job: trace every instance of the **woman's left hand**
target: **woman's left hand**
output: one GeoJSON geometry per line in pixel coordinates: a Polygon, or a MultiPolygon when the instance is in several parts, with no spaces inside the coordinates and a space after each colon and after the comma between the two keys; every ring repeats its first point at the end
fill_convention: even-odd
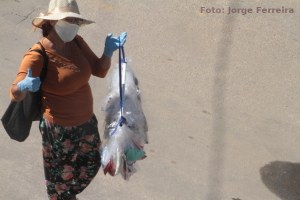
{"type": "Polygon", "coordinates": [[[111,33],[107,35],[105,42],[104,55],[110,58],[111,57],[112,57],[114,51],[118,49],[119,47],[124,45],[126,41],[127,36],[127,32],[124,32],[120,34],[121,35],[117,37],[113,37],[113,34],[111,33]]]}

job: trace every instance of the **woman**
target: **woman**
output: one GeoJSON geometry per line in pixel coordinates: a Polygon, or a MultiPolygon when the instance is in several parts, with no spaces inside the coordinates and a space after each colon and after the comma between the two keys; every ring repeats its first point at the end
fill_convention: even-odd
{"type": "MultiPolygon", "coordinates": [[[[119,46],[125,43],[127,34],[123,33],[118,37],[112,37],[112,33],[108,35],[105,41],[104,53],[101,58],[97,57],[81,37],[77,35],[79,27],[93,22],[85,19],[80,15],[77,4],[75,0],[51,0],[49,6],[48,13],[35,18],[31,23],[36,27],[42,29],[43,37],[39,43],[45,48],[49,59],[47,73],[46,77],[42,84],[39,78],[43,64],[43,56],[34,51],[30,51],[25,54],[21,64],[16,78],[11,88],[11,98],[16,101],[21,101],[28,92],[34,92],[40,89],[42,94],[42,118],[40,122],[40,131],[42,135],[44,167],[46,181],[47,191],[50,200],[71,200],[76,199],[76,195],[83,191],[89,184],[96,175],[100,166],[100,160],[99,147],[101,143],[97,126],[97,120],[93,112],[93,102],[91,90],[88,82],[91,75],[103,78],[105,77],[110,67],[112,54],[119,46]]],[[[32,50],[41,49],[41,45],[37,44],[32,47],[32,50]]]]}

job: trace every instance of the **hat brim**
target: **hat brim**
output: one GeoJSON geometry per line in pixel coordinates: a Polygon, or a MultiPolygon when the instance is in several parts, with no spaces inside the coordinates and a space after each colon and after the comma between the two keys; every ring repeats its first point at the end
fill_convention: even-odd
{"type": "Polygon", "coordinates": [[[82,21],[81,26],[93,23],[96,23],[93,21],[85,19],[82,15],[72,12],[65,12],[63,13],[56,13],[43,16],[36,17],[32,22],[33,26],[38,27],[36,28],[41,28],[42,24],[43,26],[44,21],[55,20],[59,20],[64,19],[69,17],[81,19],[82,21]]]}

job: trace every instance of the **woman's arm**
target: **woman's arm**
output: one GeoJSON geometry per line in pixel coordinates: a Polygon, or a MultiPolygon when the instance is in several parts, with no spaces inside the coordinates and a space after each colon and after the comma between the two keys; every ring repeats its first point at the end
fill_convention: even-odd
{"type": "Polygon", "coordinates": [[[111,59],[113,52],[119,48],[119,45],[123,45],[126,41],[127,34],[128,33],[124,32],[118,37],[112,37],[112,34],[107,35],[105,42],[105,45],[103,54],[101,58],[98,58],[81,36],[77,36],[76,39],[80,43],[80,47],[83,51],[86,57],[90,63],[92,68],[92,74],[99,77],[104,78],[106,75],[111,65],[111,59]]]}
{"type": "MultiPolygon", "coordinates": [[[[34,92],[38,90],[40,86],[41,81],[40,83],[39,75],[41,71],[43,64],[43,57],[39,53],[32,51],[30,51],[25,54],[23,58],[16,77],[11,87],[10,88],[10,98],[14,101],[18,101],[16,102],[22,101],[25,97],[28,91],[34,92]]],[[[37,48],[34,45],[32,49],[37,48]]]]}
{"type": "Polygon", "coordinates": [[[103,54],[101,58],[97,57],[97,55],[91,50],[89,46],[84,40],[81,36],[77,35],[76,38],[76,39],[79,44],[80,45],[77,45],[83,53],[84,55],[87,59],[90,64],[93,76],[101,77],[101,78],[105,77],[111,64],[111,58],[108,57],[103,54]]]}
{"type": "Polygon", "coordinates": [[[18,102],[23,100],[25,97],[27,93],[27,91],[23,92],[21,91],[17,85],[12,85],[10,89],[10,94],[11,100],[18,102]]]}
{"type": "Polygon", "coordinates": [[[96,71],[99,71],[97,72],[95,73],[99,75],[100,75],[101,78],[105,77],[105,76],[111,65],[111,58],[106,56],[103,54],[101,58],[97,59],[97,61],[95,65],[96,65],[96,71]]]}

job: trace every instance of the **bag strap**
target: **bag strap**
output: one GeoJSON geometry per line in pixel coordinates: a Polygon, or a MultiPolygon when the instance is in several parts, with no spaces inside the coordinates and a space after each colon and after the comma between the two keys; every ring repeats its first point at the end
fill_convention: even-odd
{"type": "MultiPolygon", "coordinates": [[[[37,52],[43,56],[43,67],[40,74],[40,79],[43,84],[44,79],[45,80],[47,73],[49,59],[45,49],[41,43],[40,42],[36,43],[40,45],[41,49],[33,49],[29,50],[32,51],[37,52]]],[[[80,50],[81,48],[81,46],[78,40],[77,39],[76,37],[74,40],[76,44],[79,48],[80,50]]]]}
{"type": "Polygon", "coordinates": [[[32,51],[37,52],[43,56],[43,67],[40,74],[40,79],[43,84],[44,79],[45,80],[47,73],[49,59],[45,49],[41,43],[40,42],[36,43],[39,44],[41,48],[42,49],[33,49],[29,50],[32,51]]]}
{"type": "Polygon", "coordinates": [[[74,41],[79,48],[80,49],[81,49],[81,45],[79,41],[78,41],[76,37],[75,36],[74,41]]]}
{"type": "Polygon", "coordinates": [[[110,136],[114,135],[116,133],[118,126],[123,126],[123,124],[127,124],[127,121],[123,114],[124,107],[124,103],[125,97],[124,99],[125,93],[125,84],[126,74],[127,60],[125,56],[124,46],[119,45],[119,87],[120,105],[120,116],[116,125],[113,131],[109,133],[110,136]]]}

